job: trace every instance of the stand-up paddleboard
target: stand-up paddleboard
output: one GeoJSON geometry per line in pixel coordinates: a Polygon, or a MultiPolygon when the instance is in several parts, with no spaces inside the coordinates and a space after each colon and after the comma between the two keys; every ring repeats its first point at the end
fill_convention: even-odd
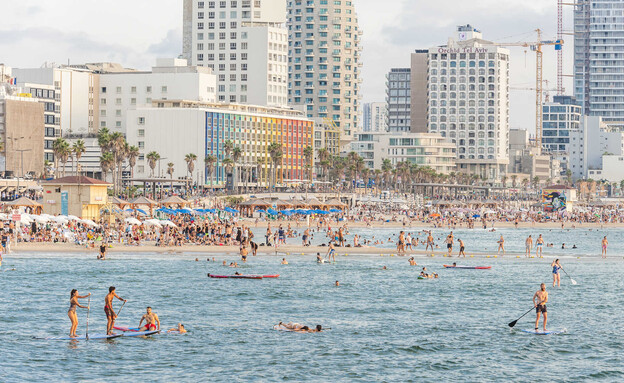
{"type": "Polygon", "coordinates": [[[127,332],[129,331],[136,332],[137,332],[141,329],[139,328],[134,328],[122,326],[114,326],[113,328],[116,330],[127,332]]]}
{"type": "Polygon", "coordinates": [[[471,266],[455,265],[457,266],[451,265],[442,265],[446,268],[459,269],[491,269],[491,266],[471,266]]]}
{"type": "Polygon", "coordinates": [[[241,279],[263,279],[263,276],[259,275],[218,275],[208,274],[208,277],[213,278],[226,279],[224,278],[241,279]]]}
{"type": "Polygon", "coordinates": [[[523,332],[535,335],[551,335],[562,334],[566,332],[567,331],[564,327],[564,329],[552,330],[545,331],[541,330],[529,329],[522,329],[523,332]]]}
{"type": "Polygon", "coordinates": [[[162,330],[153,330],[151,331],[142,331],[132,332],[134,331],[124,332],[123,334],[119,334],[123,337],[129,337],[148,336],[153,335],[158,333],[162,330]]]}
{"type": "MultiPolygon", "coordinates": [[[[87,340],[86,336],[71,337],[67,336],[62,336],[58,337],[34,337],[34,339],[43,340],[87,340]]],[[[122,334],[115,334],[111,335],[101,334],[90,334],[88,338],[88,340],[92,340],[109,339],[117,338],[122,336],[122,334]]]]}
{"type": "Polygon", "coordinates": [[[277,278],[281,275],[278,274],[276,275],[262,275],[263,278],[277,278]]]}

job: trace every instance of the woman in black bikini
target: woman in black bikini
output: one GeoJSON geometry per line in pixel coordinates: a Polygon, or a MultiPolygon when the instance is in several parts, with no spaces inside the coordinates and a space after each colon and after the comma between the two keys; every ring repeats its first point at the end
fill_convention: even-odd
{"type": "Polygon", "coordinates": [[[78,324],[78,320],[76,312],[76,307],[87,308],[89,306],[83,306],[78,303],[78,298],[87,298],[92,294],[90,293],[84,296],[79,296],[76,289],[72,289],[70,296],[70,306],[68,312],[68,316],[72,324],[71,325],[69,337],[77,337],[76,331],[78,324]]]}

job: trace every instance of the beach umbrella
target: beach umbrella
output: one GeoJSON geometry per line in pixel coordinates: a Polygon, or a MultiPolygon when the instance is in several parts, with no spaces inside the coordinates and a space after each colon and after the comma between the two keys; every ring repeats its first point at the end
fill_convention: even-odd
{"type": "Polygon", "coordinates": [[[257,211],[256,209],[256,212],[261,213],[266,213],[266,211],[262,209],[258,209],[257,211]]]}
{"type": "Polygon", "coordinates": [[[471,217],[476,218],[482,217],[478,214],[475,214],[471,217]]]}
{"type": "Polygon", "coordinates": [[[334,213],[338,213],[342,211],[338,209],[330,209],[330,212],[334,213]]]}
{"type": "Polygon", "coordinates": [[[36,216],[38,215],[32,215],[31,217],[35,222],[40,223],[46,223],[50,221],[50,219],[49,218],[42,215],[36,216]]]}
{"type": "Polygon", "coordinates": [[[95,222],[89,219],[84,219],[80,221],[82,223],[89,226],[96,227],[98,226],[95,222]]]}
{"type": "Polygon", "coordinates": [[[132,225],[141,225],[141,221],[140,221],[135,218],[127,218],[126,217],[125,222],[132,225]]]}
{"type": "Polygon", "coordinates": [[[160,221],[156,219],[150,219],[145,221],[144,220],[144,224],[151,226],[155,226],[161,228],[162,226],[160,221]]]}
{"type": "Polygon", "coordinates": [[[276,215],[280,213],[279,212],[271,208],[267,209],[267,212],[272,215],[276,215]]]}
{"type": "Polygon", "coordinates": [[[162,225],[173,227],[177,227],[174,223],[168,220],[161,220],[159,223],[162,225]]]}
{"type": "Polygon", "coordinates": [[[77,217],[73,215],[69,215],[68,214],[67,219],[70,220],[80,221],[80,218],[77,217]]]}

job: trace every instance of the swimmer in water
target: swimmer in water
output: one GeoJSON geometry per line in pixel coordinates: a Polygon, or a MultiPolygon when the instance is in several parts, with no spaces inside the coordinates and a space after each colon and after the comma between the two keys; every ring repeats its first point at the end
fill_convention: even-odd
{"type": "Polygon", "coordinates": [[[188,332],[185,329],[183,324],[181,323],[179,323],[177,327],[169,329],[167,332],[169,333],[172,332],[178,332],[181,334],[188,332]]]}

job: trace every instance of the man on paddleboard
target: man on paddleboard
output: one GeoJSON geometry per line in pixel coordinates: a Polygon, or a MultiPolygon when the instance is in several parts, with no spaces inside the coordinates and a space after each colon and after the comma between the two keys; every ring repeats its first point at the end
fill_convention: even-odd
{"type": "Polygon", "coordinates": [[[114,297],[124,302],[128,301],[119,297],[115,292],[115,287],[111,286],[108,293],[105,298],[105,305],[104,310],[106,314],[107,318],[107,335],[111,335],[114,325],[115,320],[117,316],[113,310],[112,301],[114,297]]]}
{"type": "Polygon", "coordinates": [[[139,331],[143,331],[160,330],[160,322],[157,314],[152,312],[152,307],[147,307],[146,313],[142,317],[139,324],[139,331]],[[144,320],[146,322],[144,326],[141,326],[144,320]]]}
{"type": "Polygon", "coordinates": [[[537,331],[538,329],[540,314],[543,313],[543,330],[546,331],[547,317],[547,313],[546,304],[548,301],[548,293],[546,290],[546,286],[543,282],[540,286],[540,290],[535,293],[533,297],[533,302],[536,309],[536,315],[535,330],[537,331]]]}

